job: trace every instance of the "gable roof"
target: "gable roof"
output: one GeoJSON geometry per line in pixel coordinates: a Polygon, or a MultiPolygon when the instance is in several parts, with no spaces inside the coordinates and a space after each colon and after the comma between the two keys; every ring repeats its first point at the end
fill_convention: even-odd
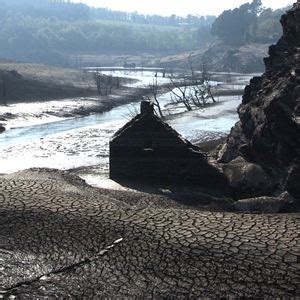
{"type": "Polygon", "coordinates": [[[146,113],[142,114],[140,113],[127,123],[115,133],[111,139],[111,143],[112,142],[116,140],[121,136],[131,130],[134,130],[134,128],[138,123],[144,121],[146,117],[147,118],[147,122],[155,122],[159,123],[160,126],[171,134],[176,138],[182,143],[184,143],[187,147],[200,152],[200,148],[194,145],[184,138],[175,130],[169,125],[154,114],[146,113]]]}

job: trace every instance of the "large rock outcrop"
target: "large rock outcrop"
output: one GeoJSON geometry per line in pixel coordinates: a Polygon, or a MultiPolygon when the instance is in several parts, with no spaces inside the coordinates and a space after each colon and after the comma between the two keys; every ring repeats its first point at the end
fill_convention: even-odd
{"type": "Polygon", "coordinates": [[[299,184],[300,180],[300,4],[298,0],[288,12],[282,16],[281,21],[283,28],[283,35],[276,45],[272,45],[269,49],[269,57],[265,59],[266,72],[260,77],[254,77],[245,89],[242,103],[238,109],[240,120],[232,129],[225,145],[220,153],[220,161],[229,164],[238,157],[241,156],[249,162],[257,164],[263,168],[270,177],[273,185],[272,193],[288,190],[295,198],[300,198],[299,184]]]}

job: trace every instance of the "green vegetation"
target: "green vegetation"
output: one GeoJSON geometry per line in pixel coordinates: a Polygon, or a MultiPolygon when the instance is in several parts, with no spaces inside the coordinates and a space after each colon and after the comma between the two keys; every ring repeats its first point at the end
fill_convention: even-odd
{"type": "Polygon", "coordinates": [[[262,5],[261,0],[253,0],[252,3],[246,3],[237,8],[224,11],[215,21],[212,26],[212,34],[228,45],[236,45],[238,46],[253,42],[258,43],[273,43],[281,36],[281,27],[279,21],[280,17],[287,8],[279,9],[274,11],[271,9],[262,9],[262,5]]]}
{"type": "Polygon", "coordinates": [[[283,9],[278,9],[273,11],[272,9],[266,9],[261,12],[257,19],[257,24],[256,33],[254,39],[255,42],[262,43],[273,43],[278,40],[282,33],[282,26],[281,26],[279,21],[281,16],[287,9],[288,8],[281,8],[283,9]]]}
{"type": "Polygon", "coordinates": [[[197,16],[189,15],[184,18],[173,15],[168,17],[164,17],[155,15],[147,16],[134,13],[128,13],[100,8],[92,8],[82,4],[77,4],[61,0],[1,0],[0,13],[0,57],[11,59],[68,66],[72,64],[72,57],[87,55],[116,54],[172,54],[204,48],[216,38],[228,45],[238,46],[250,43],[271,43],[276,41],[281,33],[279,19],[284,10],[261,9],[261,0],[255,0],[251,3],[246,3],[235,9],[224,11],[218,18],[211,16],[197,16]]]}
{"type": "Polygon", "coordinates": [[[28,0],[2,0],[3,3],[0,8],[0,57],[29,61],[42,62],[57,64],[67,64],[67,58],[71,55],[85,53],[111,53],[158,52],[177,52],[194,49],[210,40],[210,26],[215,17],[200,17],[190,16],[183,18],[173,16],[165,18],[158,16],[145,16],[134,13],[113,12],[106,9],[94,9],[82,4],[75,4],[68,1],[28,0]]]}

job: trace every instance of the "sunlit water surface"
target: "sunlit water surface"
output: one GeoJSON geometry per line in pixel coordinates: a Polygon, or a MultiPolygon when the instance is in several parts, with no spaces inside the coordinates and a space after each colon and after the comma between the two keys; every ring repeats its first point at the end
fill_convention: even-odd
{"type": "MultiPolygon", "coordinates": [[[[108,143],[113,134],[132,117],[132,112],[139,109],[139,103],[133,103],[117,107],[108,112],[79,118],[62,120],[60,121],[12,129],[5,131],[0,137],[0,173],[9,173],[33,167],[43,167],[63,169],[76,168],[86,166],[97,166],[97,172],[106,176],[108,172],[108,143]]],[[[169,119],[166,121],[184,137],[193,142],[198,142],[216,138],[226,135],[237,120],[236,108],[241,101],[241,97],[236,96],[218,98],[218,104],[201,110],[197,110],[181,114],[177,117],[169,119]]],[[[163,107],[168,111],[170,100],[170,92],[159,97],[163,107]]],[[[154,79],[147,75],[146,78],[140,76],[144,85],[154,79]]],[[[174,112],[182,111],[178,108],[174,112]]],[[[245,77],[241,80],[245,81],[245,77]]]]}

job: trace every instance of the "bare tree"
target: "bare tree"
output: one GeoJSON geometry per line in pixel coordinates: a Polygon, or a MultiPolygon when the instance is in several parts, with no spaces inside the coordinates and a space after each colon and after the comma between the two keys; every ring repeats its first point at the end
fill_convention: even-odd
{"type": "Polygon", "coordinates": [[[95,82],[97,87],[98,94],[101,95],[102,95],[102,91],[101,80],[101,74],[97,73],[93,73],[95,82]]]}
{"type": "Polygon", "coordinates": [[[178,103],[183,103],[188,111],[191,111],[192,109],[190,101],[190,99],[188,91],[188,84],[185,78],[183,84],[181,83],[177,83],[173,77],[172,79],[171,75],[169,78],[171,83],[171,86],[169,86],[169,90],[173,96],[173,102],[178,103]]]}
{"type": "Polygon", "coordinates": [[[2,102],[1,100],[2,103],[0,104],[5,105],[7,105],[6,99],[7,95],[6,86],[5,78],[4,77],[1,81],[0,79],[1,87],[1,96],[2,100],[1,98],[2,102]]]}
{"type": "Polygon", "coordinates": [[[169,89],[173,97],[173,103],[183,103],[188,111],[191,111],[195,107],[203,107],[207,105],[210,99],[215,103],[216,101],[213,95],[211,86],[210,81],[210,76],[206,70],[205,65],[202,66],[202,71],[195,71],[191,57],[189,57],[188,62],[189,74],[184,76],[183,81],[179,82],[176,81],[174,76],[169,77],[171,84],[169,89]]]}
{"type": "MultiPolygon", "coordinates": [[[[149,88],[151,93],[153,97],[154,102],[154,106],[157,108],[158,112],[158,117],[159,115],[162,119],[164,117],[159,100],[158,101],[158,96],[160,87],[157,80],[157,79],[156,75],[155,78],[153,80],[152,84],[149,84],[149,88]]],[[[148,96],[147,95],[147,99],[151,101],[150,97],[148,96]]]]}
{"type": "Polygon", "coordinates": [[[114,77],[111,75],[107,75],[98,73],[94,73],[94,78],[97,88],[99,95],[106,95],[106,96],[112,93],[113,88],[119,89],[120,87],[120,78],[118,77],[114,77]]]}

